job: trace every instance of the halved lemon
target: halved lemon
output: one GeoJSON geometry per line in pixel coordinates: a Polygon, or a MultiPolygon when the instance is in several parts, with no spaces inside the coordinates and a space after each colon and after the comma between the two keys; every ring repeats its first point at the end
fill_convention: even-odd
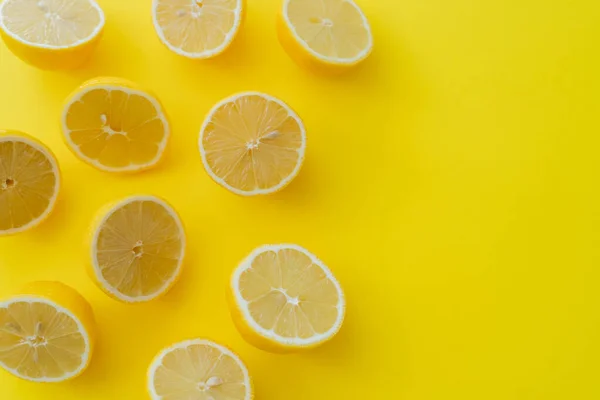
{"type": "Polygon", "coordinates": [[[280,100],[266,94],[255,92],[247,92],[230,97],[217,104],[207,116],[201,129],[199,144],[201,156],[206,170],[213,180],[234,193],[246,196],[268,194],[279,191],[292,181],[298,174],[304,160],[306,145],[306,133],[302,121],[290,107],[280,100]]]}
{"type": "Polygon", "coordinates": [[[174,209],[163,200],[153,196],[133,196],[107,207],[108,211],[101,213],[97,224],[93,226],[91,249],[91,274],[96,284],[106,293],[112,297],[125,302],[132,303],[150,301],[164,294],[173,286],[180,275],[185,251],[185,233],[180,218],[174,209]]]}
{"type": "Polygon", "coordinates": [[[60,185],[60,174],[58,164],[52,152],[44,145],[35,139],[21,132],[0,130],[0,236],[22,232],[37,226],[46,219],[54,208],[58,196],[60,185]]]}
{"type": "Polygon", "coordinates": [[[256,249],[244,260],[233,273],[228,292],[233,319],[240,332],[248,342],[264,350],[274,352],[291,352],[316,347],[333,338],[341,327],[345,314],[345,298],[340,285],[329,269],[317,257],[298,245],[283,244],[281,245],[267,245],[256,249]]]}
{"type": "Polygon", "coordinates": [[[153,400],[249,400],[254,399],[252,383],[247,368],[238,356],[226,347],[204,339],[196,339],[177,343],[165,349],[158,354],[149,367],[148,376],[148,390],[153,400]]]}
{"type": "Polygon", "coordinates": [[[88,302],[73,289],[59,282],[34,282],[27,286],[17,294],[0,302],[0,366],[18,377],[34,382],[60,382],[79,376],[90,363],[96,335],[96,326],[92,310],[88,302]]]}
{"type": "Polygon", "coordinates": [[[76,156],[85,162],[101,170],[109,172],[134,172],[151,168],[159,162],[164,153],[170,133],[168,120],[162,106],[157,98],[134,83],[118,78],[97,78],[86,82],[71,94],[65,104],[61,120],[61,125],[66,143],[76,156]]]}
{"type": "Polygon", "coordinates": [[[372,53],[373,39],[371,30],[368,20],[358,5],[352,0],[283,0],[283,7],[278,19],[278,34],[281,44],[289,55],[298,63],[309,68],[327,72],[341,72],[365,60],[372,53]]]}
{"type": "Polygon", "coordinates": [[[231,44],[240,30],[245,12],[245,0],[154,0],[152,11],[154,26],[159,38],[169,49],[178,54],[193,59],[205,59],[217,56],[225,51],[231,44]]]}
{"type": "Polygon", "coordinates": [[[7,46],[21,59],[37,67],[45,69],[64,69],[78,67],[89,58],[100,38],[105,22],[104,14],[102,10],[94,0],[5,0],[0,6],[0,33],[7,46]]]}

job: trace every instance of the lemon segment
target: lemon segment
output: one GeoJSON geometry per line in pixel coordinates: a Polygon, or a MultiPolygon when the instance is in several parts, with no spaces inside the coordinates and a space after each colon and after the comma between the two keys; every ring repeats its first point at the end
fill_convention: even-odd
{"type": "Polygon", "coordinates": [[[101,170],[108,172],[136,172],[156,166],[164,154],[170,133],[168,120],[159,101],[152,95],[134,83],[118,78],[98,78],[86,82],[69,97],[64,108],[61,123],[65,141],[74,154],[83,161],[101,170]]]}
{"type": "Polygon", "coordinates": [[[34,282],[27,286],[17,294],[0,302],[0,366],[17,377],[36,382],[60,382],[71,379],[81,374],[89,364],[95,343],[96,327],[92,310],[88,302],[73,289],[61,283],[55,282],[34,282]]]}
{"type": "Polygon", "coordinates": [[[297,176],[304,160],[306,145],[306,133],[302,121],[290,107],[280,100],[266,94],[255,92],[249,92],[236,95],[222,101],[213,108],[205,120],[200,133],[199,146],[204,166],[210,177],[222,186],[237,194],[246,196],[270,194],[281,190],[297,176]]]}
{"type": "Polygon", "coordinates": [[[280,42],[290,57],[303,66],[322,72],[342,72],[358,64],[367,58],[373,50],[373,39],[369,22],[359,6],[352,0],[284,0],[282,10],[278,17],[277,30],[280,42]]]}
{"type": "Polygon", "coordinates": [[[245,12],[245,0],[154,0],[152,12],[155,30],[161,42],[174,52],[185,57],[195,59],[205,59],[217,56],[225,51],[232,43],[240,30],[245,12]]]}
{"type": "Polygon", "coordinates": [[[105,22],[104,14],[102,10],[94,0],[5,0],[0,6],[0,34],[7,45],[18,57],[32,65],[44,69],[66,69],[78,67],[89,58],[101,36],[105,22]]]}
{"type": "Polygon", "coordinates": [[[35,139],[21,132],[0,130],[0,236],[19,233],[30,229],[45,221],[54,208],[60,188],[60,174],[58,164],[52,152],[44,145],[35,139]]]}
{"type": "Polygon", "coordinates": [[[148,389],[151,399],[156,400],[250,400],[254,399],[252,383],[247,368],[238,356],[227,348],[216,343],[202,339],[196,339],[177,343],[165,349],[158,354],[151,364],[148,371],[148,389]]]}
{"type": "Polygon", "coordinates": [[[266,245],[255,250],[243,261],[233,273],[229,289],[229,298],[233,319],[243,336],[252,344],[264,350],[274,352],[289,352],[311,348],[321,345],[334,337],[341,327],[345,313],[345,298],[340,285],[329,269],[312,254],[300,246],[283,244],[285,245],[266,245]]]}
{"type": "Polygon", "coordinates": [[[151,196],[133,196],[107,207],[107,211],[102,213],[92,232],[91,255],[92,277],[97,285],[107,294],[121,301],[132,303],[150,301],[164,294],[173,286],[180,275],[185,251],[185,235],[182,223],[176,211],[164,200],[151,196]]]}

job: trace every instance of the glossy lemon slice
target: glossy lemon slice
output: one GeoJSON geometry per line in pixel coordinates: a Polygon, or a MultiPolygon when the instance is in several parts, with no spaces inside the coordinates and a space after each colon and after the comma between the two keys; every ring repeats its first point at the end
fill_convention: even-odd
{"type": "Polygon", "coordinates": [[[278,33],[281,44],[290,56],[301,65],[324,72],[340,72],[358,64],[367,58],[373,50],[373,38],[368,20],[358,5],[352,0],[284,0],[282,9],[278,21],[278,33]]]}
{"type": "Polygon", "coordinates": [[[240,30],[245,12],[245,0],[154,0],[152,12],[155,29],[160,39],[169,49],[178,54],[189,58],[198,59],[212,58],[224,52],[231,44],[240,30]]]}
{"type": "Polygon", "coordinates": [[[130,303],[148,301],[163,295],[173,286],[180,275],[185,249],[185,235],[182,223],[176,211],[164,200],[151,196],[133,196],[107,207],[108,211],[102,212],[97,224],[93,226],[91,249],[92,276],[97,285],[109,295],[119,300],[130,303]]]}
{"type": "Polygon", "coordinates": [[[0,6],[0,33],[7,46],[19,57],[25,61],[37,67],[45,69],[62,69],[78,67],[89,58],[100,38],[105,22],[104,14],[102,10],[94,0],[4,0],[0,6]]]}
{"type": "Polygon", "coordinates": [[[329,269],[312,254],[300,246],[283,244],[284,245],[266,245],[255,250],[243,261],[233,273],[229,289],[231,310],[236,325],[244,337],[252,344],[264,350],[275,352],[289,352],[311,348],[321,345],[335,336],[341,327],[345,313],[345,298],[340,285],[329,269]]]}
{"type": "Polygon", "coordinates": [[[254,398],[252,385],[247,368],[238,356],[225,347],[213,342],[202,339],[194,339],[175,344],[165,349],[159,353],[151,364],[148,373],[148,390],[153,400],[249,400],[254,398]]]}
{"type": "Polygon", "coordinates": [[[35,227],[44,221],[54,208],[60,187],[60,174],[57,162],[51,151],[44,145],[35,139],[21,132],[0,130],[0,236],[19,233],[35,227]]]}
{"type": "Polygon", "coordinates": [[[66,143],[76,156],[85,162],[101,170],[109,172],[134,172],[151,168],[159,162],[164,153],[170,133],[167,117],[157,98],[134,83],[118,78],[96,78],[85,83],[69,96],[64,107],[61,124],[66,143]]]}
{"type": "Polygon", "coordinates": [[[30,284],[18,293],[0,302],[0,366],[16,376],[27,380],[39,382],[61,382],[78,376],[86,369],[90,362],[95,341],[96,327],[92,310],[87,301],[71,288],[58,282],[36,282],[30,284]]]}
{"type": "Polygon", "coordinates": [[[206,118],[201,130],[199,144],[201,156],[206,170],[213,180],[236,194],[248,196],[274,193],[284,188],[297,176],[304,160],[306,145],[306,133],[302,121],[290,107],[280,100],[266,94],[254,92],[239,94],[224,100],[216,105],[206,118]]]}

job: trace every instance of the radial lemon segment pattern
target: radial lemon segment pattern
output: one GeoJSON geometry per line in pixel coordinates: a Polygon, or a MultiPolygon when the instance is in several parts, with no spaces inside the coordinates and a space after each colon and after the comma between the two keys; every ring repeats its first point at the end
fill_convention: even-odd
{"type": "Polygon", "coordinates": [[[267,251],[257,256],[252,262],[252,266],[241,274],[239,281],[241,295],[247,303],[248,310],[253,320],[262,328],[284,338],[299,338],[306,339],[328,332],[337,322],[341,310],[339,309],[340,299],[337,288],[320,266],[314,263],[305,253],[292,249],[283,249],[278,251],[267,251]]]}
{"type": "Polygon", "coordinates": [[[353,59],[360,56],[364,51],[370,47],[370,31],[365,25],[365,21],[361,12],[356,5],[346,0],[290,0],[287,9],[287,16],[297,35],[305,42],[308,47],[318,54],[327,58],[340,59],[353,59]]]}
{"type": "Polygon", "coordinates": [[[239,22],[239,8],[242,2],[238,0],[157,0],[155,8],[155,17],[159,32],[165,42],[173,48],[189,55],[199,55],[206,52],[210,52],[221,47],[231,39],[232,30],[239,22]]]}
{"type": "Polygon", "coordinates": [[[175,400],[247,400],[249,390],[244,372],[238,361],[230,355],[209,344],[202,344],[198,343],[172,350],[165,355],[155,372],[152,384],[159,398],[175,400]]]}
{"type": "Polygon", "coordinates": [[[68,315],[45,303],[18,301],[0,307],[0,362],[7,368],[14,371],[19,375],[38,380],[47,378],[54,379],[60,378],[79,369],[82,363],[82,357],[86,350],[86,343],[75,321],[68,315]]]}
{"type": "Polygon", "coordinates": [[[212,115],[203,132],[202,146],[205,152],[206,162],[214,174],[228,185],[243,191],[251,191],[273,188],[294,173],[301,159],[304,144],[303,129],[296,118],[290,114],[286,108],[276,102],[257,95],[240,96],[233,101],[222,104],[212,115]]]}
{"type": "Polygon", "coordinates": [[[183,240],[181,236],[180,227],[174,217],[164,206],[153,201],[134,201],[116,209],[106,220],[97,235],[95,258],[102,277],[117,292],[133,298],[153,295],[163,289],[164,285],[172,279],[179,267],[183,249],[183,240]]]}
{"type": "Polygon", "coordinates": [[[133,165],[142,165],[152,162],[156,157],[165,139],[166,124],[159,115],[154,104],[150,100],[143,96],[116,89],[92,89],[82,95],[80,99],[72,103],[69,107],[65,121],[69,137],[74,146],[86,157],[92,160],[97,160],[100,164],[114,168],[124,168],[133,165]]]}
{"type": "Polygon", "coordinates": [[[0,140],[0,232],[22,228],[45,214],[53,201],[58,183],[55,168],[46,155],[36,148],[24,142],[15,140],[0,140]]]}
{"type": "Polygon", "coordinates": [[[102,17],[99,10],[88,0],[7,0],[2,8],[3,22],[7,30],[27,42],[40,45],[46,45],[56,47],[73,45],[90,37],[102,22],[102,17]]]}

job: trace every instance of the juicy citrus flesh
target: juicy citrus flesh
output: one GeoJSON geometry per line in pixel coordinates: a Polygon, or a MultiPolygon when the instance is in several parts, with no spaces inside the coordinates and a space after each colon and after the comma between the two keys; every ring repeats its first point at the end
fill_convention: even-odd
{"type": "Polygon", "coordinates": [[[51,153],[40,145],[27,138],[10,134],[6,136],[0,136],[0,234],[15,233],[33,226],[40,222],[51,211],[57,196],[59,185],[58,167],[51,153]]]}
{"type": "Polygon", "coordinates": [[[3,28],[27,44],[38,45],[50,48],[63,48],[73,46],[89,39],[97,33],[98,29],[103,23],[103,16],[98,6],[90,0],[6,0],[2,8],[3,28]]]}
{"type": "Polygon", "coordinates": [[[153,399],[184,400],[249,400],[253,398],[251,384],[246,367],[236,355],[227,349],[210,341],[198,339],[180,343],[165,350],[155,359],[149,370],[149,389],[153,399]]]}
{"type": "Polygon", "coordinates": [[[56,282],[37,282],[30,285],[33,290],[10,298],[0,303],[0,365],[15,375],[25,379],[35,381],[56,382],[72,378],[82,372],[89,362],[92,344],[90,334],[86,329],[92,329],[93,317],[89,304],[71,288],[56,282]]]}
{"type": "Polygon", "coordinates": [[[256,93],[250,93],[232,97],[217,105],[207,118],[201,132],[200,147],[205,167],[214,180],[236,193],[246,195],[271,193],[280,189],[296,175],[303,161],[306,144],[305,130],[299,118],[287,105],[269,96],[256,93]]]}
{"type": "Polygon", "coordinates": [[[344,314],[344,303],[343,294],[339,284],[328,269],[309,252],[297,246],[289,245],[263,247],[256,251],[234,273],[233,284],[237,306],[241,308],[245,317],[250,320],[252,329],[256,330],[258,334],[273,340],[285,346],[308,346],[330,339],[340,327],[344,314]]]}
{"type": "Polygon", "coordinates": [[[243,0],[154,0],[153,16],[155,27],[160,39],[171,49],[181,55],[194,58],[206,58],[219,54],[230,44],[239,29],[243,4],[243,0]]]}
{"type": "Polygon", "coordinates": [[[284,16],[289,26],[293,31],[297,40],[299,39],[302,45],[310,50],[318,57],[334,63],[342,63],[355,62],[366,56],[370,51],[372,44],[372,38],[370,28],[364,15],[358,6],[351,0],[286,0],[284,7],[284,16]]]}
{"type": "Polygon", "coordinates": [[[157,163],[164,149],[168,135],[168,124],[159,103],[148,94],[122,86],[106,86],[102,85],[85,88],[70,101],[66,107],[63,126],[68,143],[77,155],[98,168],[110,171],[134,171],[152,166],[157,163]]]}
{"type": "Polygon", "coordinates": [[[110,293],[125,301],[145,301],[156,297],[166,291],[178,275],[182,262],[185,244],[185,238],[179,217],[171,207],[159,199],[148,197],[141,197],[126,200],[111,210],[104,219],[95,233],[92,254],[95,274],[110,293]]]}

